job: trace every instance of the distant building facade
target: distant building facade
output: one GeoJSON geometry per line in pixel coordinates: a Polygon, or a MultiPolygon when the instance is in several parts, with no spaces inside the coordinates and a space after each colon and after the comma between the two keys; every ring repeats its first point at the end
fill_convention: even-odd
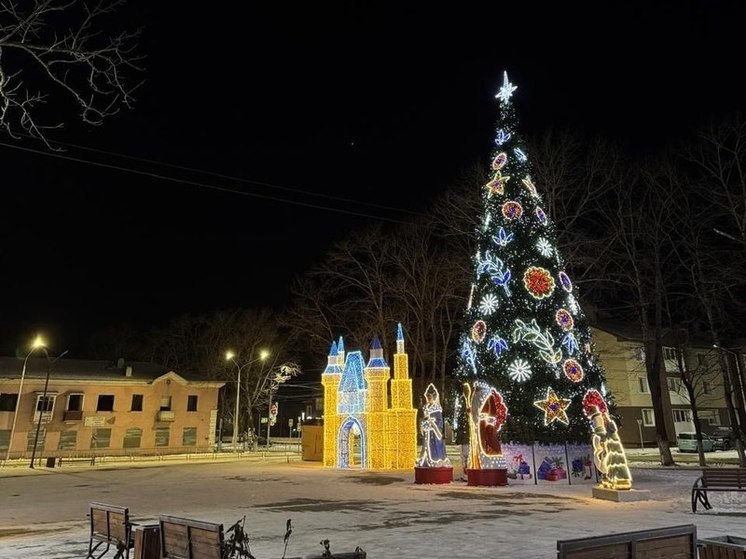
{"type": "Polygon", "coordinates": [[[137,362],[126,363],[121,359],[115,367],[106,361],[60,359],[52,365],[44,358],[28,358],[22,392],[19,394],[23,359],[0,357],[0,460],[4,459],[10,447],[10,459],[31,455],[36,444],[36,457],[58,457],[103,454],[160,454],[209,451],[214,448],[218,405],[218,393],[224,383],[189,378],[154,364],[137,362]],[[18,411],[14,430],[13,423],[16,407],[18,411]]]}
{"type": "MultiPolygon", "coordinates": [[[[623,442],[629,446],[640,446],[641,440],[646,444],[653,444],[656,440],[656,423],[645,365],[645,351],[643,342],[628,327],[621,325],[598,324],[592,328],[594,344],[606,373],[607,388],[614,397],[620,419],[620,434],[623,442]]],[[[691,345],[683,350],[683,363],[690,378],[694,381],[696,404],[702,429],[705,433],[717,426],[730,425],[724,390],[722,373],[719,367],[717,351],[705,344],[691,345]]],[[[678,433],[695,431],[690,402],[687,392],[680,379],[676,349],[663,345],[663,368],[661,372],[662,392],[662,404],[669,438],[673,444],[678,433]]]]}

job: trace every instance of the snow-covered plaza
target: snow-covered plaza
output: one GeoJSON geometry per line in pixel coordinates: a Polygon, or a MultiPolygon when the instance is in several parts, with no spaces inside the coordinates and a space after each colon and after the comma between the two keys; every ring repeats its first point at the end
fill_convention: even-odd
{"type": "Polygon", "coordinates": [[[491,557],[508,554],[521,558],[556,557],[556,540],[694,523],[700,538],[721,535],[746,536],[746,495],[735,493],[712,493],[713,511],[690,513],[691,486],[698,474],[696,469],[633,468],[635,487],[650,491],[650,501],[617,503],[592,499],[590,486],[512,486],[499,488],[469,487],[462,481],[440,486],[414,485],[412,471],[386,472],[329,469],[310,462],[271,463],[241,460],[221,462],[198,462],[141,467],[107,466],[26,470],[11,467],[0,471],[0,555],[3,559],[30,558],[69,559],[86,557],[88,535],[87,508],[91,500],[129,507],[134,523],[151,524],[162,514],[223,523],[226,528],[246,515],[246,530],[252,537],[252,551],[258,559],[281,558],[286,519],[292,519],[293,529],[287,557],[323,552],[319,542],[329,538],[332,552],[352,551],[358,545],[372,558],[491,557]]]}

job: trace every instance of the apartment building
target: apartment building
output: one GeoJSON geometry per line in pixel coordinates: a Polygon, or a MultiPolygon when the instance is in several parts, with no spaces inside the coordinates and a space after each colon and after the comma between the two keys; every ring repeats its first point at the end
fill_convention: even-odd
{"type": "Polygon", "coordinates": [[[21,383],[24,359],[1,357],[0,362],[0,459],[25,457],[33,453],[38,457],[90,456],[97,454],[157,454],[206,451],[214,449],[219,390],[225,383],[192,378],[150,363],[117,361],[114,365],[106,361],[61,359],[53,363],[44,358],[27,358],[22,390],[21,383]]]}
{"type": "MultiPolygon", "coordinates": [[[[645,367],[645,350],[639,334],[627,325],[604,323],[592,327],[594,342],[602,364],[606,372],[607,388],[614,396],[620,418],[620,436],[626,445],[652,444],[656,441],[655,420],[650,390],[645,367]]],[[[717,350],[704,344],[692,344],[683,351],[683,364],[694,384],[696,404],[703,430],[707,433],[713,426],[730,425],[723,386],[723,378],[718,362],[717,350]]],[[[661,375],[667,389],[662,391],[662,399],[667,431],[673,443],[678,433],[695,431],[689,396],[681,382],[675,348],[663,346],[664,368],[661,375]]]]}

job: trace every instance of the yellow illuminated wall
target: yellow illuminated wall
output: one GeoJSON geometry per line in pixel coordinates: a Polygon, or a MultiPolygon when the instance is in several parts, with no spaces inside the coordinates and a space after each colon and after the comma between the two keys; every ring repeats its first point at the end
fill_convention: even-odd
{"type": "Polygon", "coordinates": [[[416,410],[412,404],[412,383],[408,371],[408,357],[405,351],[402,328],[399,324],[397,332],[397,351],[394,357],[394,375],[392,379],[390,369],[383,357],[383,351],[377,338],[373,342],[368,363],[361,372],[359,365],[360,353],[355,351],[346,356],[342,340],[333,344],[322,379],[324,390],[324,443],[323,462],[325,466],[342,467],[359,467],[385,470],[410,468],[414,466],[417,454],[416,439],[416,410]],[[387,400],[391,383],[391,403],[387,400]]]}

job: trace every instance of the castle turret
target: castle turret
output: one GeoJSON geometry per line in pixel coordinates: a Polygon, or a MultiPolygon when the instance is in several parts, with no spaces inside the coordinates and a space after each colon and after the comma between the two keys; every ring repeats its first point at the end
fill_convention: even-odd
{"type": "Polygon", "coordinates": [[[342,374],[342,368],[338,363],[338,345],[333,341],[331,347],[328,357],[328,363],[321,378],[324,391],[324,446],[323,461],[324,465],[331,466],[335,465],[336,455],[336,434],[339,427],[339,419],[337,415],[338,396],[338,392],[340,381],[342,374]]]}
{"type": "Polygon", "coordinates": [[[340,367],[344,367],[345,363],[345,349],[343,339],[341,335],[337,344],[337,363],[340,367]]]}
{"type": "Polygon", "coordinates": [[[365,370],[365,376],[368,383],[368,403],[367,410],[370,412],[381,412],[388,409],[388,404],[387,383],[390,378],[390,369],[383,356],[383,350],[378,336],[375,336],[371,344],[369,361],[365,370]]]}

